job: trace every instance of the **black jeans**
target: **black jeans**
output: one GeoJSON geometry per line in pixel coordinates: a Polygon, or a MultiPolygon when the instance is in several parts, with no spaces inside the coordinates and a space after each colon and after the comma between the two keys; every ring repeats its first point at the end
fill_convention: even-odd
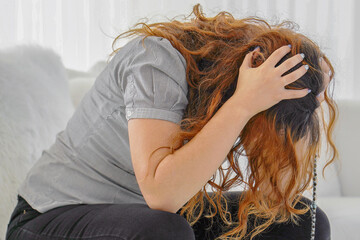
{"type": "MultiPolygon", "coordinates": [[[[214,223],[208,231],[207,229],[210,225],[210,221],[203,216],[192,228],[182,215],[151,209],[145,204],[88,204],[71,205],[55,208],[44,213],[40,213],[30,207],[28,203],[20,196],[18,196],[18,203],[11,216],[7,231],[6,240],[92,240],[163,240],[167,239],[172,240],[212,240],[221,235],[223,229],[221,220],[217,218],[214,219],[214,223]]],[[[302,222],[300,226],[290,223],[273,225],[256,237],[254,240],[262,240],[266,239],[277,240],[301,240],[310,239],[310,228],[311,224],[310,211],[306,214],[302,215],[302,222]]],[[[316,240],[330,240],[330,226],[329,221],[325,213],[318,206],[317,210],[316,233],[316,240]]],[[[231,213],[236,217],[237,201],[241,192],[227,192],[224,196],[227,198],[231,213]]],[[[302,201],[309,204],[310,200],[304,197],[302,201]]]]}

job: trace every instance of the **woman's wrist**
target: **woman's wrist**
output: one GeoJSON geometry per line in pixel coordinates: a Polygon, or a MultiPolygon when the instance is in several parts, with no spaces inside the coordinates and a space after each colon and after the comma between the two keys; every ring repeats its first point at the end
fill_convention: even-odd
{"type": "Polygon", "coordinates": [[[245,97],[238,95],[233,95],[233,96],[229,98],[227,102],[233,106],[234,106],[233,108],[236,115],[239,115],[248,119],[249,119],[255,115],[256,114],[254,110],[255,109],[252,109],[250,104],[247,102],[245,97]]]}

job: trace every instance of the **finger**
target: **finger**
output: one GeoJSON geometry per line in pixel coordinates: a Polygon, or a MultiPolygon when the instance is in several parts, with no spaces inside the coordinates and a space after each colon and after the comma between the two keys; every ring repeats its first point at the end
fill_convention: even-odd
{"type": "Polygon", "coordinates": [[[293,56],[282,63],[277,67],[275,68],[282,74],[286,72],[295,66],[303,60],[305,55],[302,52],[301,54],[297,54],[294,56],[293,56]]]}
{"type": "Polygon", "coordinates": [[[323,84],[321,90],[324,91],[327,87],[330,82],[332,77],[332,73],[330,67],[327,62],[323,59],[320,63],[321,64],[321,68],[323,73],[323,84]]]}
{"type": "Polygon", "coordinates": [[[251,62],[253,55],[255,52],[259,52],[260,50],[260,48],[258,47],[256,48],[252,51],[248,53],[245,57],[241,66],[241,68],[248,69],[246,68],[251,68],[252,65],[251,62]]]}
{"type": "Polygon", "coordinates": [[[284,86],[285,86],[297,80],[306,73],[309,67],[307,66],[309,65],[304,65],[294,71],[282,77],[282,81],[284,82],[284,86]]]}
{"type": "Polygon", "coordinates": [[[260,47],[258,46],[251,52],[260,52],[260,47]]]}
{"type": "Polygon", "coordinates": [[[323,60],[321,56],[322,61],[320,61],[320,65],[323,72],[330,77],[331,77],[332,73],[330,67],[327,63],[327,62],[323,60]]]}
{"type": "Polygon", "coordinates": [[[311,90],[306,89],[298,90],[294,90],[284,89],[283,99],[288,99],[301,98],[306,96],[310,91],[311,90]]]}
{"type": "Polygon", "coordinates": [[[324,57],[320,57],[320,66],[323,71],[327,73],[330,69],[329,65],[327,63],[323,58],[324,57]]]}
{"type": "Polygon", "coordinates": [[[275,66],[286,54],[290,52],[291,48],[291,45],[285,45],[287,46],[283,46],[275,50],[264,63],[265,64],[272,67],[276,67],[275,66]]]}
{"type": "Polygon", "coordinates": [[[322,91],[322,92],[318,94],[316,98],[317,98],[317,99],[320,103],[324,101],[324,91],[322,91]]]}
{"type": "Polygon", "coordinates": [[[247,54],[246,55],[241,66],[240,65],[240,69],[246,69],[251,68],[251,61],[253,53],[253,52],[254,51],[250,52],[247,54]]]}

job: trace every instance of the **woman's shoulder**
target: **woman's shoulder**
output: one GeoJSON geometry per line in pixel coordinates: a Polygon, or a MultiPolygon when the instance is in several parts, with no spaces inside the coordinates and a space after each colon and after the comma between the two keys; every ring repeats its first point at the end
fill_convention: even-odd
{"type": "Polygon", "coordinates": [[[109,65],[109,70],[113,76],[113,78],[124,91],[127,77],[136,75],[137,79],[142,78],[147,79],[155,74],[161,73],[172,79],[180,85],[187,92],[186,69],[186,63],[185,59],[179,51],[173,47],[169,40],[165,38],[154,36],[138,36],[131,40],[121,48],[114,57],[109,65]]]}
{"type": "Polygon", "coordinates": [[[171,42],[167,39],[162,37],[156,36],[137,36],[136,38],[132,39],[119,49],[114,58],[115,61],[124,60],[125,55],[131,62],[136,61],[146,61],[147,59],[154,60],[161,64],[170,65],[181,65],[186,68],[186,63],[185,59],[182,55],[176,48],[172,46],[171,42]]]}

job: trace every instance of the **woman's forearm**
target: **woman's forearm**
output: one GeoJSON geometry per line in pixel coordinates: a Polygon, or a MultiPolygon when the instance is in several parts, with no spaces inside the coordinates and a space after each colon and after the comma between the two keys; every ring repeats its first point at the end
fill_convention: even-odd
{"type": "Polygon", "coordinates": [[[179,209],[203,187],[224,161],[243,128],[252,115],[245,110],[246,108],[240,105],[245,104],[244,100],[237,97],[232,97],[222,106],[197,135],[186,144],[172,154],[165,157],[157,167],[153,181],[154,193],[159,200],[154,202],[153,208],[155,208],[171,212],[175,212],[179,209]]]}

